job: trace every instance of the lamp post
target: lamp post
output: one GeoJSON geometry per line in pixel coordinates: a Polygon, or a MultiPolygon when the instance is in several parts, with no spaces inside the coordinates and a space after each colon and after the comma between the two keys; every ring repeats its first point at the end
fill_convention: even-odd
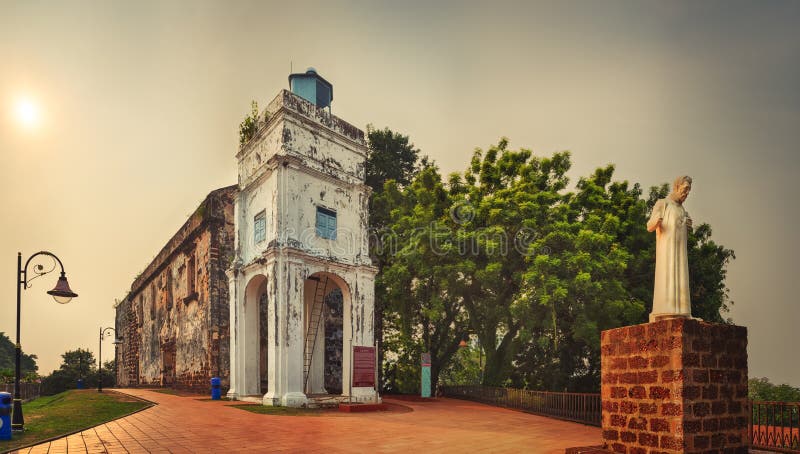
{"type": "Polygon", "coordinates": [[[12,425],[12,431],[24,431],[24,420],[22,408],[22,401],[20,391],[21,359],[20,327],[21,299],[22,289],[27,289],[31,281],[55,270],[56,263],[60,268],[60,276],[55,287],[46,293],[54,297],[55,301],[60,304],[67,304],[73,298],[79,296],[70,289],[64,270],[63,264],[57,256],[47,251],[39,251],[28,258],[23,268],[22,263],[22,254],[18,252],[17,283],[17,307],[16,330],[15,365],[15,383],[13,404],[12,425]],[[41,255],[50,257],[54,262],[52,268],[45,270],[41,264],[37,264],[33,270],[36,275],[28,279],[28,267],[32,259],[41,255]]]}
{"type": "MultiPolygon", "coordinates": [[[[102,392],[102,341],[107,331],[114,331],[116,336],[116,330],[111,327],[104,328],[100,327],[99,342],[98,365],[98,392],[102,392]]],[[[115,338],[113,344],[117,345],[121,343],[121,341],[115,338]]]]}

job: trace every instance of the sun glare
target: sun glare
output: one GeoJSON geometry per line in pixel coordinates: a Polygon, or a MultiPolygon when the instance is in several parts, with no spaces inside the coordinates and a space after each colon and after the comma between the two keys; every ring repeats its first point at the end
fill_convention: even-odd
{"type": "Polygon", "coordinates": [[[34,129],[39,125],[41,116],[39,107],[35,101],[27,97],[22,97],[16,100],[14,108],[14,115],[18,123],[25,129],[34,129]]]}

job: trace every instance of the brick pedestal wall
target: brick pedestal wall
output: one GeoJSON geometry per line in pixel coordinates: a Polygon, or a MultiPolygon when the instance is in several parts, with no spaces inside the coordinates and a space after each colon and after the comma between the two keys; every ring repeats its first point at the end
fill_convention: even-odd
{"type": "Polygon", "coordinates": [[[712,452],[725,453],[748,453],[747,328],[731,325],[715,324],[689,319],[670,319],[605,331],[601,333],[602,371],[601,386],[603,439],[607,450],[625,454],[686,453],[712,452]]]}

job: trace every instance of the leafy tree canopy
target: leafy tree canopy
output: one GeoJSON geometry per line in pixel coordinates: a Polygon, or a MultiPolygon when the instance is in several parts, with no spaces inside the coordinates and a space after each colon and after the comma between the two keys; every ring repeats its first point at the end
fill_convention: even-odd
{"type": "MultiPolygon", "coordinates": [[[[667,195],[667,185],[652,188],[645,199],[639,185],[613,179],[614,165],[605,166],[578,180],[574,192],[568,189],[571,157],[567,151],[540,158],[527,149],[511,150],[506,138],[487,150],[476,150],[466,171],[451,175],[445,182],[434,165],[426,161],[408,183],[389,179],[374,198],[374,205],[381,207],[386,234],[381,237],[379,254],[383,269],[377,278],[376,292],[385,300],[383,318],[387,357],[384,363],[393,389],[412,392],[418,389],[420,352],[432,353],[432,377],[435,383],[442,370],[447,378],[469,375],[469,365],[452,365],[460,339],[475,339],[485,355],[483,383],[551,390],[596,391],[600,384],[599,333],[605,329],[645,322],[652,303],[655,239],[645,229],[647,217],[655,201],[667,195]]],[[[723,322],[722,314],[730,303],[725,285],[726,267],[735,254],[711,240],[711,227],[700,223],[689,235],[690,278],[693,314],[709,321],[723,322]]],[[[461,352],[458,361],[472,361],[469,352],[461,352]]]]}
{"type": "MultiPolygon", "coordinates": [[[[387,256],[386,249],[389,245],[383,245],[381,233],[385,230],[391,210],[393,206],[387,203],[390,199],[383,196],[384,186],[390,184],[397,189],[409,185],[414,175],[422,167],[427,165],[427,158],[420,159],[420,152],[411,142],[408,136],[393,131],[388,128],[378,129],[368,124],[367,137],[369,152],[365,167],[366,183],[373,191],[369,201],[370,209],[370,251],[373,262],[381,274],[384,268],[387,256]]],[[[377,286],[375,293],[375,333],[378,341],[379,363],[383,364],[383,356],[385,349],[383,344],[384,310],[386,296],[384,287],[377,286]]],[[[383,372],[381,369],[379,379],[382,383],[383,372]]]]}
{"type": "MultiPolygon", "coordinates": [[[[15,360],[16,350],[15,345],[5,333],[0,332],[0,370],[6,371],[10,371],[10,376],[13,378],[15,367],[15,360]]],[[[22,375],[36,374],[39,366],[36,363],[37,357],[34,353],[30,355],[23,352],[21,356],[21,371],[22,375]]],[[[3,373],[4,376],[8,374],[3,373]]]]}
{"type": "MultiPolygon", "coordinates": [[[[92,352],[86,349],[78,349],[68,351],[62,354],[62,362],[59,368],[49,375],[42,378],[42,395],[50,395],[76,388],[79,379],[82,379],[86,388],[93,388],[97,386],[98,380],[97,364],[92,352]]],[[[103,386],[112,387],[115,383],[115,366],[114,361],[106,361],[103,366],[102,374],[103,386]]]]}
{"type": "Polygon", "coordinates": [[[800,388],[794,387],[787,384],[776,385],[770,382],[769,378],[763,377],[761,378],[752,378],[748,381],[749,389],[749,395],[750,399],[757,401],[799,402],[800,402],[800,388]]]}

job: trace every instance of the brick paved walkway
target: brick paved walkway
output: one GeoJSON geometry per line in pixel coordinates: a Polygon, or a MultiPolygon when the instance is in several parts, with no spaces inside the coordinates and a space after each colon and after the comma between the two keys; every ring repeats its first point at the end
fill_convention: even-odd
{"type": "Polygon", "coordinates": [[[53,454],[87,452],[93,453],[196,452],[356,452],[360,453],[409,452],[487,452],[563,453],[566,447],[597,445],[601,440],[601,429],[455,399],[444,399],[426,403],[386,400],[393,411],[372,413],[333,413],[320,416],[280,416],[256,414],[236,408],[228,408],[229,402],[202,400],[137,389],[125,389],[120,391],[158,403],[153,407],[130,416],[66,437],[19,451],[25,453],[48,453],[53,454]]]}

